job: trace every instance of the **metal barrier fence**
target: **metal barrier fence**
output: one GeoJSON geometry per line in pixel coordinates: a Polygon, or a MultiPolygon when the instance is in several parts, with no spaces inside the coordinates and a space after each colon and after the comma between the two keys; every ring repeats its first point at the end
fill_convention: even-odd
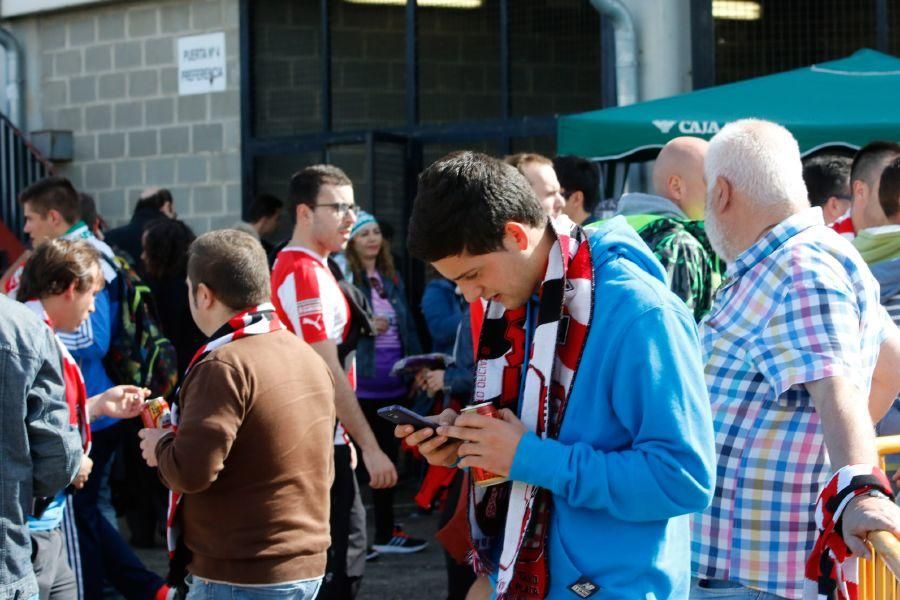
{"type": "MultiPolygon", "coordinates": [[[[859,600],[900,600],[900,542],[889,532],[881,531],[872,533],[868,537],[872,552],[872,560],[861,560],[859,567],[859,600]]],[[[883,469],[885,466],[885,455],[900,453],[900,435],[877,438],[877,446],[883,469]]]]}
{"type": "Polygon", "coordinates": [[[24,240],[22,208],[17,201],[18,194],[30,184],[52,173],[52,166],[26,139],[22,132],[15,127],[4,115],[0,114],[0,219],[20,240],[24,240]]]}

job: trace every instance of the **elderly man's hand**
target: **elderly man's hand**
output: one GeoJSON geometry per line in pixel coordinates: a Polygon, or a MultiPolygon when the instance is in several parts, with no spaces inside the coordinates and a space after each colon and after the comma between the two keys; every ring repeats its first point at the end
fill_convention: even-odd
{"type": "Polygon", "coordinates": [[[869,533],[880,530],[886,531],[900,538],[900,508],[887,498],[874,497],[865,495],[861,495],[851,500],[841,516],[842,523],[843,539],[854,555],[871,559],[868,547],[864,541],[869,533]]]}
{"type": "MultiPolygon", "coordinates": [[[[434,431],[428,428],[416,430],[411,425],[398,425],[395,429],[395,437],[404,439],[407,444],[418,448],[429,464],[448,467],[455,465],[458,459],[457,451],[462,441],[452,439],[439,435],[434,431]]],[[[458,417],[458,413],[451,409],[446,409],[434,420],[441,425],[452,425],[458,417]]]]}
{"type": "Polygon", "coordinates": [[[466,413],[457,418],[453,425],[438,427],[438,435],[455,438],[464,441],[457,451],[461,459],[459,467],[478,467],[506,478],[510,472],[519,441],[528,430],[510,409],[502,409],[499,413],[500,419],[473,413],[466,413]]]}

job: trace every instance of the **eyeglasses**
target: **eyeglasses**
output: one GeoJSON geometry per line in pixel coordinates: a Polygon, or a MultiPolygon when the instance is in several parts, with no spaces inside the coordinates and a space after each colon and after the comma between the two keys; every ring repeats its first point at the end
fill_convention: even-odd
{"type": "Polygon", "coordinates": [[[356,213],[360,208],[354,203],[336,202],[338,203],[324,203],[315,205],[314,208],[329,207],[333,209],[335,213],[342,217],[346,215],[350,212],[356,213]]]}

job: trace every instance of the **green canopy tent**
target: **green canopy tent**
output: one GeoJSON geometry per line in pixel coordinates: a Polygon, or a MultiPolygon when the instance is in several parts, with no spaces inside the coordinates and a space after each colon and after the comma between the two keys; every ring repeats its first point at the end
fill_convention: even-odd
{"type": "Polygon", "coordinates": [[[709,138],[728,122],[741,118],[756,117],[777,122],[788,128],[798,140],[802,153],[807,154],[828,146],[841,146],[857,148],[874,139],[900,139],[900,59],[869,49],[863,49],[846,58],[794,70],[632,105],[559,117],[558,125],[558,155],[573,154],[599,161],[643,161],[651,159],[666,142],[678,136],[687,135],[709,138]]]}

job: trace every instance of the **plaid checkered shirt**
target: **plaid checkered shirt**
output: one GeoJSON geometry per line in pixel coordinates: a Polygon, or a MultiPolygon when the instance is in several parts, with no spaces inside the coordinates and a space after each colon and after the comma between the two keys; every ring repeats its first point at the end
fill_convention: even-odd
{"type": "Polygon", "coordinates": [[[713,306],[701,327],[706,379],[712,405],[718,459],[716,493],[709,509],[692,517],[692,572],[701,579],[727,579],[786,598],[802,598],[804,562],[814,544],[815,526],[813,511],[817,496],[832,472],[814,403],[803,383],[833,376],[847,377],[860,388],[860,402],[866,402],[879,347],[886,334],[887,316],[879,302],[879,287],[854,246],[824,225],[820,208],[812,208],[790,217],[765,234],[730,265],[713,306]]]}

